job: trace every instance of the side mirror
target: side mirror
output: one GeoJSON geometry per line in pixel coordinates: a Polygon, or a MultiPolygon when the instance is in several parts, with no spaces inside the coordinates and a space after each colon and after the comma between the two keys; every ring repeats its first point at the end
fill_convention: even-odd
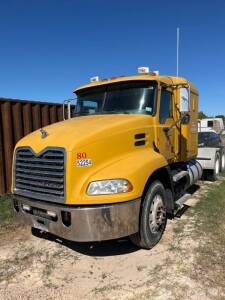
{"type": "Polygon", "coordinates": [[[183,113],[188,113],[190,110],[190,92],[189,88],[183,87],[181,88],[180,89],[180,112],[183,113]]]}
{"type": "Polygon", "coordinates": [[[181,124],[188,124],[190,121],[190,116],[187,112],[186,114],[182,115],[181,120],[181,124]]]}

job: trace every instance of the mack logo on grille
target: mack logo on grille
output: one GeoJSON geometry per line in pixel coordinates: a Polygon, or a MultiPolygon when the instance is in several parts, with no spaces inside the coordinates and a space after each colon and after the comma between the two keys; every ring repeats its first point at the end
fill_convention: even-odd
{"type": "Polygon", "coordinates": [[[64,202],[64,190],[65,182],[64,184],[65,170],[64,166],[65,164],[65,153],[64,149],[60,148],[48,148],[37,155],[33,152],[31,148],[25,147],[17,148],[15,162],[15,193],[21,195],[37,199],[42,200],[57,202],[64,202]]]}

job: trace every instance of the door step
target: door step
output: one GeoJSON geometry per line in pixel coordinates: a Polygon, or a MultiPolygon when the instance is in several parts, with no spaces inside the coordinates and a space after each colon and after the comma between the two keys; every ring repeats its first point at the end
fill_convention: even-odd
{"type": "Polygon", "coordinates": [[[191,194],[187,193],[185,194],[180,198],[176,201],[175,200],[175,204],[179,207],[177,208],[181,209],[186,201],[191,198],[191,194]]]}
{"type": "Polygon", "coordinates": [[[178,182],[179,180],[189,174],[188,173],[187,171],[180,171],[180,172],[176,174],[171,178],[173,178],[173,182],[178,182]]]}

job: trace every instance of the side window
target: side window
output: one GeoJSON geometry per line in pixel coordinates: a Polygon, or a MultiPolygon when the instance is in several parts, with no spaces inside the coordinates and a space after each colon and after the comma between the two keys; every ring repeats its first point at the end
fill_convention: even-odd
{"type": "Polygon", "coordinates": [[[213,121],[208,121],[208,127],[211,127],[212,129],[213,125],[213,121]]]}
{"type": "Polygon", "coordinates": [[[166,119],[170,118],[172,115],[172,93],[164,89],[162,89],[161,94],[160,109],[159,120],[161,124],[165,123],[166,119]]]}

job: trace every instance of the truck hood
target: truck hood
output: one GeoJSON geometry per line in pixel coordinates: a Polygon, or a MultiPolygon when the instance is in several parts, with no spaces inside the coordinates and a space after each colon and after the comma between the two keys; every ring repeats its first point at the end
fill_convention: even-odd
{"type": "Polygon", "coordinates": [[[47,147],[64,147],[68,151],[72,151],[75,145],[82,147],[86,145],[119,133],[146,127],[146,124],[150,124],[151,117],[146,115],[133,115],[118,114],[114,115],[103,115],[85,116],[77,117],[50,125],[43,128],[47,133],[47,137],[43,138],[40,129],[28,135],[18,142],[17,147],[24,146],[29,146],[37,153],[47,147]]]}

